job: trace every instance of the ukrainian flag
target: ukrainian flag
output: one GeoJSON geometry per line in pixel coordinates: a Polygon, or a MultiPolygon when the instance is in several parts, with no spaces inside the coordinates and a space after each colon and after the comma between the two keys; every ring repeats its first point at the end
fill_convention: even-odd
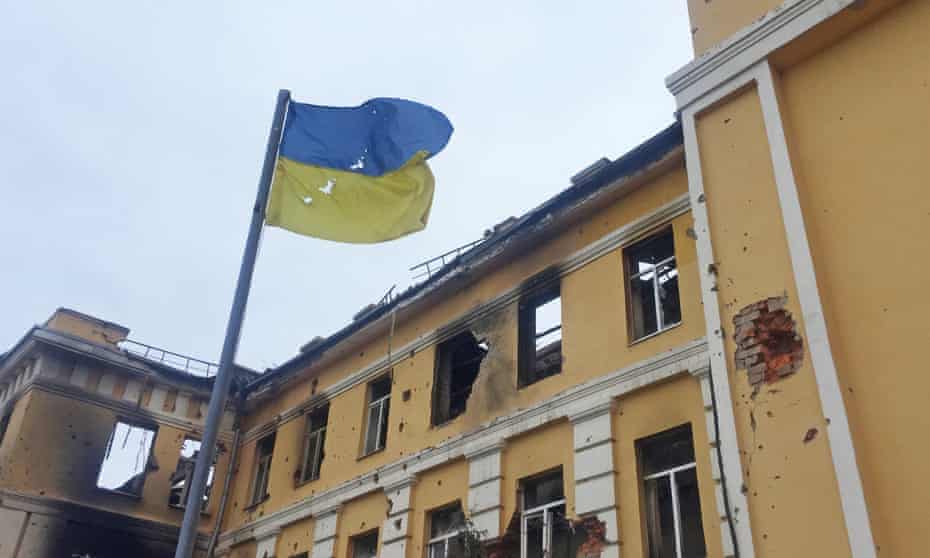
{"type": "Polygon", "coordinates": [[[421,230],[426,226],[433,197],[434,179],[426,160],[445,148],[453,130],[451,123],[442,113],[428,106],[403,99],[375,98],[357,107],[329,107],[290,102],[281,140],[273,185],[266,213],[266,223],[301,234],[336,241],[355,243],[374,243],[393,239],[421,230]]]}

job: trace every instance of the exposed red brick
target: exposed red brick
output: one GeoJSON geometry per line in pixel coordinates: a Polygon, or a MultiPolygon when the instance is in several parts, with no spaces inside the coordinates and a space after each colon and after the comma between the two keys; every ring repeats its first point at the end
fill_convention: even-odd
{"type": "Polygon", "coordinates": [[[803,343],[796,330],[796,325],[789,312],[785,308],[787,297],[772,297],[749,305],[740,310],[733,319],[736,329],[733,339],[738,346],[734,356],[736,368],[747,370],[750,383],[755,386],[763,382],[772,383],[797,371],[800,367],[803,360],[803,343]]]}

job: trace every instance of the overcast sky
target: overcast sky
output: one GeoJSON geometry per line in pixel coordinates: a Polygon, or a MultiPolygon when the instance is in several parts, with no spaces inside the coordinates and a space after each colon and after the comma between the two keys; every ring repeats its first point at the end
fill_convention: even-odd
{"type": "Polygon", "coordinates": [[[300,237],[279,229],[266,229],[237,361],[260,370],[287,361],[306,340],[338,330],[364,305],[378,300],[395,282],[401,289],[410,282],[409,266],[481,236],[483,231],[510,216],[521,214],[568,186],[571,175],[604,155],[614,159],[673,121],[674,103],[662,80],[692,58],[685,0],[394,2],[49,2],[0,2],[0,251],[0,352],[11,347],[31,325],[44,321],[57,306],[65,306],[131,327],[133,339],[211,360],[218,360],[277,89],[290,88],[296,101],[353,106],[375,96],[405,97],[430,104],[448,115],[456,130],[447,148],[430,162],[436,176],[436,195],[428,229],[396,242],[362,247],[300,237]]]}

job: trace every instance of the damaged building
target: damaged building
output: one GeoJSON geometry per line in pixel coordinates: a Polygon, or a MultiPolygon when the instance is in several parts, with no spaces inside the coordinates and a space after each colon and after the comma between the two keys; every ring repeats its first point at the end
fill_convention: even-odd
{"type": "MultiPolygon", "coordinates": [[[[227,558],[530,558],[605,557],[646,558],[827,556],[865,558],[928,555],[930,487],[918,480],[901,489],[902,472],[926,470],[922,441],[930,424],[922,409],[930,386],[920,349],[926,339],[922,241],[930,235],[930,173],[924,159],[930,151],[930,0],[688,0],[696,57],[666,80],[679,108],[673,124],[614,160],[603,159],[576,175],[564,191],[425,267],[415,286],[365,308],[332,336],[312,338],[294,357],[259,376],[241,369],[228,407],[197,552],[227,558]]],[[[170,556],[211,381],[157,357],[130,351],[126,328],[63,309],[0,358],[0,558],[59,556],[170,556]]]]}

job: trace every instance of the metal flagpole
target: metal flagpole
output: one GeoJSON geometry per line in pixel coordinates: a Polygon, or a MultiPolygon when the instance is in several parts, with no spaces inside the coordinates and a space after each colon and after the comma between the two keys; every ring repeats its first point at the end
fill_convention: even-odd
{"type": "Polygon", "coordinates": [[[279,91],[251,221],[225,337],[218,371],[215,377],[200,449],[191,480],[177,547],[174,558],[191,558],[194,547],[208,474],[213,462],[218,432],[223,416],[230,384],[233,377],[234,361],[238,345],[259,243],[285,116],[290,98],[290,92],[283,89],[279,91]]]}

